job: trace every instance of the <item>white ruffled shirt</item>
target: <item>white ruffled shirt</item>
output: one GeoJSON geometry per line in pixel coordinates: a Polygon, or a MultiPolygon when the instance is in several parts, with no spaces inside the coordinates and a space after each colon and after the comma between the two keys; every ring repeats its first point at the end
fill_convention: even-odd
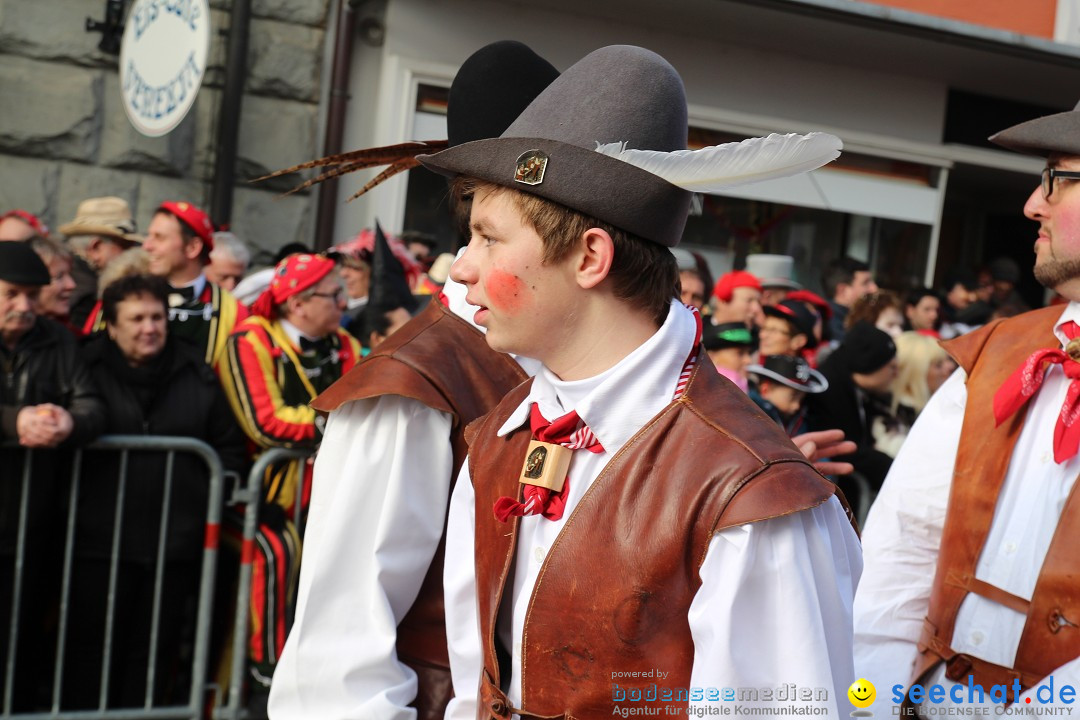
{"type": "MultiPolygon", "coordinates": [[[[700,572],[702,584],[689,609],[688,617],[695,648],[691,687],[774,687],[783,683],[828,690],[828,717],[849,712],[846,690],[853,680],[851,605],[862,564],[858,540],[839,502],[834,498],[821,506],[795,514],[725,530],[713,538],[700,572]]],[[[588,380],[565,382],[545,369],[536,376],[529,394],[499,431],[502,436],[526,422],[531,403],[537,402],[544,416],[552,419],[575,409],[604,447],[603,453],[575,452],[570,466],[567,504],[562,520],[550,521],[537,516],[521,518],[508,620],[497,631],[513,657],[508,699],[516,707],[520,705],[521,647],[527,605],[547,552],[586,491],[606,464],[644,424],[671,402],[677,379],[694,342],[695,324],[691,312],[675,302],[664,326],[650,339],[608,371],[588,380]]],[[[483,670],[477,611],[474,552],[474,495],[467,463],[462,469],[451,500],[444,579],[448,636],[455,695],[445,717],[462,720],[476,718],[478,680],[483,670]]],[[[489,513],[481,522],[497,522],[489,513]]]]}
{"type": "MultiPolygon", "coordinates": [[[[892,686],[909,687],[917,654],[916,645],[929,602],[967,400],[966,375],[960,368],[945,382],[923,410],[900,451],[869,514],[862,536],[866,567],[855,601],[856,672],[877,686],[876,713],[890,714],[892,686]]],[[[1010,462],[987,540],[976,567],[976,578],[1026,599],[1031,598],[1038,575],[1065,502],[1080,471],[1080,455],[1058,465],[1053,458],[1053,432],[1070,381],[1058,365],[1050,365],[1038,394],[1021,411],[1027,414],[1010,462]]],[[[1000,665],[1012,666],[1025,619],[1023,614],[970,593],[959,608],[951,648],[1000,665]]],[[[1054,671],[1055,688],[1067,683],[1080,688],[1080,660],[1075,660],[1054,671]]],[[[1053,329],[1063,347],[1068,340],[1059,328],[1068,320],[1080,322],[1080,304],[1069,303],[1053,329]]],[[[941,665],[927,683],[952,687],[941,665]]],[[[947,695],[941,707],[952,704],[947,695]]]]}

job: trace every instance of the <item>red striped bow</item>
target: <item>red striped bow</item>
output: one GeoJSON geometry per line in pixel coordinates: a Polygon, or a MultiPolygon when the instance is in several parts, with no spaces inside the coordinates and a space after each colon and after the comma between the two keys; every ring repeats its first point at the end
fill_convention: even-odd
{"type": "MultiPolygon", "coordinates": [[[[561,445],[572,450],[583,449],[600,454],[604,449],[596,437],[576,412],[572,411],[550,422],[545,419],[534,402],[530,411],[530,425],[534,439],[553,444],[561,445]]],[[[498,520],[505,523],[513,516],[540,515],[550,520],[559,520],[564,513],[569,485],[568,476],[560,493],[556,493],[546,488],[528,484],[524,485],[522,503],[511,497],[501,497],[494,503],[494,514],[498,520]]]]}

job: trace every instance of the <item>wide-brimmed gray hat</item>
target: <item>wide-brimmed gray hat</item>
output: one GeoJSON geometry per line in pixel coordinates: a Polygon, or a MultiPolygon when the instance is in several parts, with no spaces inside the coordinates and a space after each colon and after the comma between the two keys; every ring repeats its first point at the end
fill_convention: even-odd
{"type": "Polygon", "coordinates": [[[839,155],[840,139],[824,134],[772,136],[691,151],[687,150],[688,116],[683,82],[675,69],[660,56],[643,48],[623,45],[604,47],[589,54],[552,82],[499,138],[476,141],[417,158],[423,165],[448,176],[462,175],[537,195],[651,241],[673,248],[680,241],[693,192],[716,192],[725,187],[816,169],[839,155]]]}
{"type": "Polygon", "coordinates": [[[1080,102],[1073,110],[1049,115],[1015,125],[999,132],[988,138],[991,142],[1006,148],[1020,152],[1042,156],[1056,152],[1072,155],[1080,155],[1080,102]]]}
{"type": "Polygon", "coordinates": [[[751,254],[746,257],[745,270],[759,279],[763,289],[774,288],[783,288],[791,290],[801,290],[802,286],[792,279],[794,268],[794,258],[791,256],[775,254],[751,254]]]}

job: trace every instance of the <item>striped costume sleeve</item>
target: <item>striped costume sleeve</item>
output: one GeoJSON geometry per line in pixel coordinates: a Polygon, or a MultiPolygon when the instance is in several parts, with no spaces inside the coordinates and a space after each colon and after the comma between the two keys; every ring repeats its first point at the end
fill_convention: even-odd
{"type": "Polygon", "coordinates": [[[247,435],[261,447],[289,447],[313,445],[317,440],[315,423],[317,414],[308,404],[290,405],[285,402],[278,379],[277,365],[273,346],[261,331],[255,330],[237,332],[229,337],[227,344],[226,371],[222,373],[221,379],[234,412],[247,435]]]}

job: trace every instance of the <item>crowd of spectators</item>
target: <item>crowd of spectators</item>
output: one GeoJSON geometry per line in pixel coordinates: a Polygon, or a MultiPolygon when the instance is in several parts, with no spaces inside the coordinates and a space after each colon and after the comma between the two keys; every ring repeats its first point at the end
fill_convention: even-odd
{"type": "MultiPolygon", "coordinates": [[[[63,694],[68,709],[94,708],[102,692],[100,667],[110,568],[115,561],[121,623],[113,624],[109,703],[136,706],[145,696],[160,527],[167,522],[155,665],[174,669],[190,646],[207,502],[208,471],[188,459],[174,461],[168,494],[163,455],[136,452],[125,464],[129,481],[119,503],[120,464],[116,456],[86,456],[80,493],[70,491],[71,452],[103,434],[183,436],[202,439],[218,453],[225,469],[244,477],[259,453],[274,447],[317,449],[322,435],[322,418],[309,403],[439,294],[453,257],[436,255],[433,238],[417,234],[389,238],[376,227],[320,255],[303,246],[284,246],[268,267],[252,267],[252,247],[231,232],[215,231],[204,211],[186,202],[162,201],[144,235],[138,234],[128,204],[119,197],[87,198],[56,236],[29,212],[11,211],[0,222],[0,292],[0,466],[33,469],[25,490],[21,472],[6,473],[0,485],[0,647],[7,647],[21,493],[28,492],[23,559],[36,570],[23,578],[16,662],[15,709],[41,706],[51,685],[55,626],[51,621],[59,594],[61,553],[54,527],[70,502],[78,509],[63,694]],[[117,546],[112,537],[118,517],[123,531],[117,546]]],[[[842,257],[824,269],[820,296],[792,280],[794,259],[781,255],[750,255],[742,268],[714,279],[702,258],[679,251],[681,299],[704,314],[703,346],[716,367],[794,438],[808,431],[841,429],[857,450],[832,460],[851,463],[866,485],[837,480],[851,494],[880,486],[915,417],[956,366],[937,343],[1020,310],[1015,262],[995,260],[983,278],[963,267],[947,273],[941,288],[878,288],[868,264],[842,257]]],[[[310,490],[311,460],[295,460],[266,470],[251,614],[253,676],[267,682],[284,643],[299,559],[300,527],[310,490]]],[[[182,671],[156,673],[155,703],[187,692],[182,671]]]]}
{"type": "Polygon", "coordinates": [[[923,287],[880,289],[868,264],[850,257],[837,258],[825,268],[820,279],[824,298],[793,281],[794,259],[778,255],[749,255],[744,269],[725,273],[717,281],[704,312],[710,317],[703,342],[719,372],[737,384],[793,437],[808,430],[841,429],[857,447],[856,452],[835,459],[851,462],[864,483],[853,485],[845,477],[837,480],[850,496],[877,491],[919,412],[957,366],[938,342],[966,333],[998,317],[1008,317],[1026,309],[1015,288],[1020,270],[1012,259],[998,258],[979,273],[964,267],[948,270],[939,289],[923,287]]]}

